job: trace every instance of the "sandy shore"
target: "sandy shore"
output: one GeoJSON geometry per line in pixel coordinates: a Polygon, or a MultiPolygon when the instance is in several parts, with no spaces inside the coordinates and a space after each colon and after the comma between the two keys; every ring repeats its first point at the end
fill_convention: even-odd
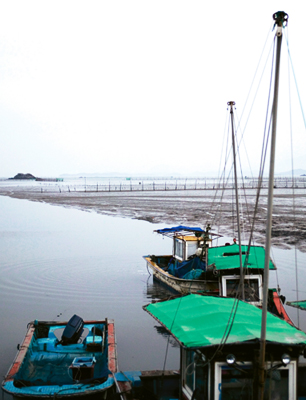
{"type": "MultiPolygon", "coordinates": [[[[235,207],[232,190],[228,190],[222,195],[221,191],[211,190],[176,191],[120,192],[96,192],[40,191],[34,188],[21,186],[11,187],[1,186],[0,195],[7,196],[18,199],[23,199],[67,207],[71,207],[86,211],[93,211],[101,214],[145,220],[151,223],[164,223],[168,225],[182,224],[205,227],[207,223],[211,224],[214,231],[230,237],[234,235],[235,207]]],[[[272,234],[273,238],[272,244],[284,248],[290,248],[295,245],[302,251],[306,251],[306,189],[296,189],[293,203],[291,191],[275,189],[274,196],[273,230],[272,234]]],[[[250,221],[254,211],[255,194],[252,190],[243,194],[242,199],[242,221],[245,238],[248,238],[251,226],[250,221]]],[[[267,193],[263,192],[259,204],[254,234],[255,242],[264,243],[266,216],[267,193]]]]}

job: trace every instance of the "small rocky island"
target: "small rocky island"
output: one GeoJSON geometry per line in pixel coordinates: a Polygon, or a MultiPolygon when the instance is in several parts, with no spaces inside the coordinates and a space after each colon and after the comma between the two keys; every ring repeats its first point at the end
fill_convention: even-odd
{"type": "Polygon", "coordinates": [[[21,180],[36,180],[37,178],[31,174],[29,173],[24,174],[22,173],[18,173],[18,174],[13,177],[14,178],[10,178],[8,179],[21,180]]]}
{"type": "Polygon", "coordinates": [[[33,175],[29,173],[23,174],[25,173],[19,173],[12,178],[7,178],[10,180],[31,180],[45,182],[45,181],[54,182],[63,182],[63,178],[44,178],[36,177],[33,175]]]}

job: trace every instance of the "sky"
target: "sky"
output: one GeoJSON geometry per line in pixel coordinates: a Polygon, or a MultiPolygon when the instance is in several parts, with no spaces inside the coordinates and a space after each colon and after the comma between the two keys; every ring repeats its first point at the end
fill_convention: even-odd
{"type": "MultiPolygon", "coordinates": [[[[144,175],[213,175],[219,170],[222,145],[229,115],[226,102],[235,100],[237,117],[248,114],[244,109],[255,72],[265,44],[269,50],[274,38],[272,14],[281,9],[290,15],[286,30],[292,62],[302,105],[306,102],[306,70],[304,17],[306,9],[306,3],[299,1],[259,0],[253,3],[242,0],[225,1],[183,0],[91,0],[87,1],[69,0],[38,1],[2,0],[0,7],[0,177],[11,177],[19,173],[29,173],[42,177],[54,177],[66,174],[122,173],[144,175]]],[[[305,152],[305,127],[293,79],[291,76],[292,116],[291,130],[289,121],[289,97],[287,89],[282,89],[278,127],[276,172],[288,171],[292,167],[306,169],[305,152]]],[[[267,100],[268,81],[262,80],[266,85],[262,95],[257,96],[258,105],[243,134],[248,156],[242,156],[243,162],[250,166],[255,175],[258,168],[267,100]]],[[[281,70],[281,80],[288,81],[287,46],[283,43],[284,65],[281,70]]],[[[269,77],[271,61],[268,62],[267,72],[269,77]]]]}

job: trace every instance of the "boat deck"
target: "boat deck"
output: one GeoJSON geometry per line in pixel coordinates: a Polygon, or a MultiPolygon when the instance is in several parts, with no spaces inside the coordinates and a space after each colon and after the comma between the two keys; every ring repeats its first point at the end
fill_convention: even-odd
{"type": "Polygon", "coordinates": [[[23,385],[30,386],[38,385],[67,384],[71,384],[77,380],[82,380],[81,370],[89,372],[83,372],[83,380],[86,373],[88,374],[88,379],[93,378],[98,379],[107,378],[108,374],[107,363],[107,352],[102,351],[102,337],[97,336],[95,339],[95,346],[88,346],[88,343],[73,344],[68,346],[56,345],[56,339],[44,338],[37,340],[27,355],[22,367],[15,378],[15,386],[23,385]],[[92,367],[84,366],[84,368],[77,368],[72,366],[73,361],[77,358],[86,359],[91,358],[94,362],[92,367]]]}

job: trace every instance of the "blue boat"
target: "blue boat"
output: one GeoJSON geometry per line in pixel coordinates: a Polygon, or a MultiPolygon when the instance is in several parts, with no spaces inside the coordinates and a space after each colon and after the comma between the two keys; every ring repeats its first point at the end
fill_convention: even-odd
{"type": "Polygon", "coordinates": [[[113,374],[117,371],[117,356],[114,325],[113,320],[85,321],[75,314],[68,322],[61,323],[57,322],[35,321],[28,324],[28,329],[25,337],[19,349],[15,359],[3,381],[2,388],[6,392],[18,397],[46,398],[51,397],[70,397],[102,393],[106,395],[113,390],[114,382],[113,374]]]}

